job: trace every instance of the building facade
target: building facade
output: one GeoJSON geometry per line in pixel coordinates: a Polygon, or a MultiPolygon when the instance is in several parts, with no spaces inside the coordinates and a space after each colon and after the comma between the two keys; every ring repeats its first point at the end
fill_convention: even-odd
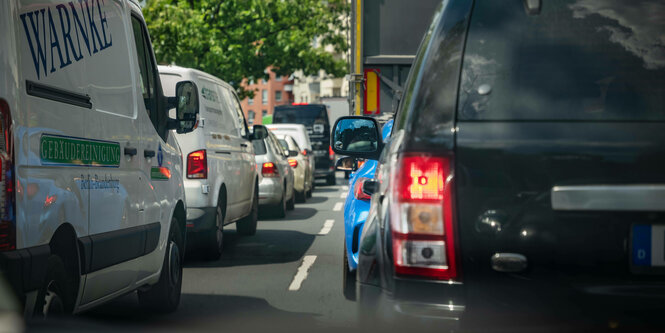
{"type": "Polygon", "coordinates": [[[254,91],[254,98],[246,98],[240,102],[249,125],[258,124],[262,124],[263,117],[267,115],[272,115],[275,106],[294,103],[293,92],[293,80],[289,80],[287,76],[278,76],[273,72],[268,69],[269,80],[260,79],[256,82],[250,81],[245,83],[245,89],[254,91]]]}

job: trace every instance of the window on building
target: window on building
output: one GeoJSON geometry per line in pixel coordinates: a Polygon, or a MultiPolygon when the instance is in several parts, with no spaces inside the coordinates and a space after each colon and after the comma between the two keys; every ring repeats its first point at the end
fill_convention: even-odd
{"type": "Polygon", "coordinates": [[[276,91],[275,94],[275,100],[278,101],[282,101],[282,91],[276,91]]]}
{"type": "Polygon", "coordinates": [[[282,76],[276,76],[275,79],[275,81],[280,82],[284,79],[283,78],[282,76]]]}
{"type": "Polygon", "coordinates": [[[268,114],[267,110],[262,110],[262,117],[268,116],[266,115],[268,114]]]}
{"type": "Polygon", "coordinates": [[[249,111],[248,112],[248,121],[250,125],[253,125],[255,116],[255,112],[251,110],[249,111]]]}
{"type": "Polygon", "coordinates": [[[253,105],[254,103],[254,99],[252,98],[248,98],[248,105],[253,105]]]}
{"type": "Polygon", "coordinates": [[[267,104],[268,102],[268,90],[262,90],[262,104],[267,104]]]}

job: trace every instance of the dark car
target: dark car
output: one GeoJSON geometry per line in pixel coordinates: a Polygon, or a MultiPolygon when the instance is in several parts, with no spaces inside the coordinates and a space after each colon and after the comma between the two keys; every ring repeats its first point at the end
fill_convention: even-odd
{"type": "Polygon", "coordinates": [[[330,128],[327,107],[321,104],[305,104],[303,105],[288,105],[276,106],[274,110],[272,123],[277,124],[288,123],[301,124],[305,126],[308,132],[315,158],[315,178],[319,179],[324,178],[329,186],[336,184],[334,162],[334,154],[330,146],[330,128]]]}
{"type": "Polygon", "coordinates": [[[365,182],[364,192],[373,191],[372,204],[360,244],[357,278],[358,299],[366,316],[376,316],[397,324],[413,319],[442,320],[468,327],[478,324],[603,326],[620,327],[660,323],[665,298],[665,19],[663,1],[544,0],[540,1],[444,0],[421,44],[397,112],[391,140],[381,144],[376,122],[372,118],[344,117],[337,121],[332,135],[353,131],[366,142],[352,146],[333,136],[333,147],[338,154],[379,160],[376,182],[365,182]]]}

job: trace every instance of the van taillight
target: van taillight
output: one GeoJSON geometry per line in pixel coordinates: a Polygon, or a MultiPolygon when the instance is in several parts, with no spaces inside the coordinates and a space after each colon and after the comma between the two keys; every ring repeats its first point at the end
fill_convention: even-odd
{"type": "Polygon", "coordinates": [[[270,162],[267,162],[262,164],[262,173],[263,177],[276,177],[279,175],[276,167],[274,163],[270,162]]]}
{"type": "Polygon", "coordinates": [[[16,249],[16,234],[15,211],[15,198],[13,168],[13,150],[11,125],[12,125],[10,112],[8,104],[4,100],[0,99],[0,115],[1,119],[0,123],[2,136],[0,144],[0,251],[4,251],[16,249]]]}
{"type": "Polygon", "coordinates": [[[455,229],[453,197],[453,165],[451,157],[432,156],[425,154],[407,154],[399,157],[398,166],[394,181],[394,190],[392,194],[391,217],[393,256],[396,275],[417,276],[443,280],[450,280],[458,278],[455,247],[455,229]]]}
{"type": "Polygon", "coordinates": [[[288,159],[288,164],[289,162],[290,167],[295,168],[297,168],[298,164],[297,160],[295,159],[288,159]]]}
{"type": "Polygon", "coordinates": [[[333,151],[331,146],[329,146],[329,157],[332,161],[334,158],[334,151],[333,151]]]}
{"type": "Polygon", "coordinates": [[[194,179],[207,179],[208,170],[207,157],[206,150],[199,150],[189,153],[187,160],[187,178],[194,179]]]}

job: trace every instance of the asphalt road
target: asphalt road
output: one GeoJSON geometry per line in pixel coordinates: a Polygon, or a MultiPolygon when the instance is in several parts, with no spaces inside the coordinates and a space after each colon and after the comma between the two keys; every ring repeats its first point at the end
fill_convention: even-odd
{"type": "Polygon", "coordinates": [[[195,252],[190,252],[185,263],[181,300],[179,308],[175,313],[164,315],[153,314],[139,307],[136,294],[132,293],[93,310],[60,322],[27,326],[37,330],[89,330],[220,331],[294,331],[339,331],[356,327],[356,304],[344,299],[342,292],[343,219],[342,212],[347,181],[338,177],[338,186],[325,186],[320,182],[307,203],[299,204],[282,219],[264,217],[259,220],[257,233],[253,236],[238,236],[234,224],[224,228],[224,253],[218,261],[205,261],[195,252]]]}

